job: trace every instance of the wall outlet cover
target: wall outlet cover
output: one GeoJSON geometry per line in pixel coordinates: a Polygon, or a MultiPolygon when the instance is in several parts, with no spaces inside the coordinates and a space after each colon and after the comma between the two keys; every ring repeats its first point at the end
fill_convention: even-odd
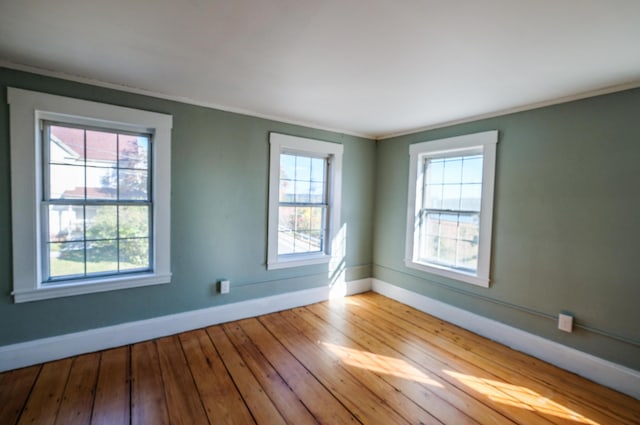
{"type": "Polygon", "coordinates": [[[568,332],[572,332],[573,328],[573,316],[569,314],[565,313],[560,313],[558,317],[558,329],[562,331],[568,332]]]}

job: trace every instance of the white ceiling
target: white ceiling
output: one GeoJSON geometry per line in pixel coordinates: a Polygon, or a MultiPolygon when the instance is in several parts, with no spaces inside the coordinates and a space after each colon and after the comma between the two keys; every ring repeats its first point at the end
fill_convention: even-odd
{"type": "Polygon", "coordinates": [[[47,71],[109,85],[113,84],[166,97],[266,117],[377,138],[557,100],[613,86],[640,86],[640,0],[193,0],[0,0],[0,57],[6,66],[47,71]]]}

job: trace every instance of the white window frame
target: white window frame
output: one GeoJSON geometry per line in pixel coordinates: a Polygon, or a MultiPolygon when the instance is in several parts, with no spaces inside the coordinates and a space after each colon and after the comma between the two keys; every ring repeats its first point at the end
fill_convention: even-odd
{"type": "Polygon", "coordinates": [[[405,265],[414,269],[484,287],[489,287],[490,281],[490,266],[495,175],[496,150],[498,139],[498,131],[493,130],[484,132],[424,142],[410,145],[410,160],[406,235],[405,258],[405,265]],[[424,178],[422,165],[426,158],[450,155],[463,155],[482,152],[483,157],[482,184],[479,229],[478,252],[478,266],[475,274],[437,264],[421,262],[417,261],[418,247],[418,236],[419,229],[417,222],[422,204],[422,186],[424,178]]]}
{"type": "Polygon", "coordinates": [[[267,270],[277,269],[327,263],[331,260],[331,248],[340,224],[343,145],[340,144],[271,132],[269,137],[270,145],[269,198],[268,217],[268,233],[267,270]],[[288,151],[294,151],[302,155],[329,157],[329,166],[327,176],[328,206],[326,239],[323,252],[278,255],[278,218],[280,175],[280,155],[288,151]]]}
{"type": "Polygon", "coordinates": [[[164,114],[37,92],[9,87],[11,166],[13,252],[13,296],[16,303],[167,283],[171,281],[170,260],[170,163],[172,116],[164,114]],[[83,126],[94,126],[123,131],[151,133],[153,137],[150,155],[152,159],[151,168],[153,214],[152,221],[152,271],[60,281],[53,284],[43,284],[42,265],[44,250],[42,244],[41,229],[43,221],[41,203],[43,199],[42,133],[39,126],[42,119],[83,126]]]}

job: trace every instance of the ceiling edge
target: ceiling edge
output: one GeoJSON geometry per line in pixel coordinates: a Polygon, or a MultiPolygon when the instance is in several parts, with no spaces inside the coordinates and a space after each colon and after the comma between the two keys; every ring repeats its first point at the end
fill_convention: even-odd
{"type": "Polygon", "coordinates": [[[99,80],[47,69],[17,63],[0,59],[0,67],[7,68],[70,81],[136,94],[198,106],[269,120],[321,130],[363,138],[373,141],[377,140],[375,134],[358,133],[334,128],[326,127],[316,123],[288,119],[281,117],[264,114],[250,110],[226,106],[214,103],[201,101],[187,97],[176,96],[163,93],[120,84],[107,82],[99,80]]]}
{"type": "Polygon", "coordinates": [[[638,88],[640,87],[640,80],[633,80],[635,81],[608,86],[575,94],[534,103],[526,104],[483,114],[476,115],[465,118],[445,122],[417,128],[410,130],[393,133],[377,137],[376,140],[383,140],[426,131],[472,122],[484,119],[492,118],[511,114],[569,102],[623,91],[638,88]]]}

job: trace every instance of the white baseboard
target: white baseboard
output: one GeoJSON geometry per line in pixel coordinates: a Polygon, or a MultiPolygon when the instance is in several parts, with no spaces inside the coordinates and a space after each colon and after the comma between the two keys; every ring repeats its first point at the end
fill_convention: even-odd
{"type": "Polygon", "coordinates": [[[550,363],[601,384],[634,397],[640,400],[640,372],[580,351],[524,331],[450,305],[377,279],[372,279],[372,290],[376,292],[463,328],[550,363]]]}
{"type": "Polygon", "coordinates": [[[0,372],[72,356],[116,347],[165,336],[226,322],[252,317],[324,301],[332,297],[348,295],[367,291],[371,289],[371,280],[368,278],[340,284],[338,288],[320,287],[234,303],[111,326],[24,342],[0,347],[0,372]]]}

